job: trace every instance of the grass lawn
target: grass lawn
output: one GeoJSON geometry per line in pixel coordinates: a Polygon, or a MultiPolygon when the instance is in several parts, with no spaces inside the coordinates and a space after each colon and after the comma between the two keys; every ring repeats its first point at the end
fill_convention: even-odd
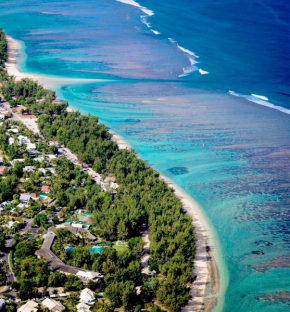
{"type": "Polygon", "coordinates": [[[127,244],[125,243],[127,242],[116,241],[118,242],[114,242],[113,247],[114,248],[116,249],[118,253],[122,253],[126,251],[128,248],[127,244]]]}

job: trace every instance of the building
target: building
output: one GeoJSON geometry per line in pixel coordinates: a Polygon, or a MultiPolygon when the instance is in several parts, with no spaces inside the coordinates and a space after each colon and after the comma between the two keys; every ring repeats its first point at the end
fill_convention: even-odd
{"type": "Polygon", "coordinates": [[[75,307],[77,308],[77,312],[89,312],[91,307],[83,302],[81,302],[75,307]]]}
{"type": "Polygon", "coordinates": [[[23,172],[26,173],[36,172],[35,171],[35,170],[33,166],[26,166],[23,168],[23,172]]]}
{"type": "Polygon", "coordinates": [[[39,304],[32,300],[29,300],[29,301],[18,309],[17,308],[17,312],[36,312],[38,311],[37,307],[38,305],[39,304]]]}
{"type": "Polygon", "coordinates": [[[48,194],[50,193],[50,187],[46,185],[44,185],[41,187],[41,191],[39,192],[43,193],[48,194]]]}
{"type": "Polygon", "coordinates": [[[0,112],[0,120],[5,120],[6,116],[5,114],[1,114],[0,112]]]}
{"type": "Polygon", "coordinates": [[[15,143],[15,139],[11,137],[9,137],[8,141],[9,145],[13,145],[15,143]]]}
{"type": "Polygon", "coordinates": [[[25,194],[21,194],[19,200],[24,203],[28,203],[31,197],[29,194],[23,193],[25,194]]]}
{"type": "Polygon", "coordinates": [[[82,291],[80,295],[80,301],[84,303],[92,304],[96,301],[95,300],[94,292],[89,289],[90,288],[86,288],[83,290],[82,291]]]}
{"type": "Polygon", "coordinates": [[[35,200],[38,200],[40,196],[38,194],[34,193],[30,194],[30,197],[35,200]]]}
{"type": "Polygon", "coordinates": [[[26,147],[28,149],[26,150],[32,151],[36,149],[36,144],[34,143],[28,143],[26,147]]]}
{"type": "Polygon", "coordinates": [[[30,141],[28,137],[26,136],[20,135],[18,138],[18,145],[24,145],[24,144],[26,145],[30,143],[30,141]]]}
{"type": "Polygon", "coordinates": [[[52,299],[50,299],[48,298],[43,301],[42,300],[42,305],[43,307],[48,309],[53,312],[61,312],[66,309],[65,308],[61,303],[52,299]]]}
{"type": "Polygon", "coordinates": [[[6,304],[6,301],[4,299],[0,299],[0,311],[3,310],[6,304]]]}

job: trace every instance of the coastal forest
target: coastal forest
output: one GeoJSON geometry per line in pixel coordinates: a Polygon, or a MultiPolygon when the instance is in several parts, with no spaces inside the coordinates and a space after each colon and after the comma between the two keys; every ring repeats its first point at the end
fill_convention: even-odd
{"type": "MultiPolygon", "coordinates": [[[[177,312],[188,303],[192,284],[194,280],[193,272],[196,247],[196,237],[191,219],[184,210],[180,201],[175,195],[173,190],[160,178],[159,174],[141,159],[134,150],[120,150],[105,125],[100,122],[96,116],[84,115],[78,112],[68,112],[68,102],[57,101],[55,93],[30,79],[17,80],[6,73],[5,66],[7,59],[7,45],[5,34],[0,29],[0,89],[5,101],[9,102],[12,108],[18,105],[25,106],[23,112],[37,116],[39,129],[47,142],[54,141],[69,148],[77,156],[79,160],[105,176],[113,175],[119,185],[117,194],[112,197],[105,194],[85,176],[79,173],[75,167],[64,160],[58,160],[58,174],[54,181],[53,194],[61,206],[72,208],[84,208],[93,214],[92,231],[101,236],[104,241],[113,241],[117,239],[129,242],[129,250],[120,256],[115,250],[103,250],[99,255],[93,255],[83,248],[73,254],[62,255],[71,264],[105,273],[104,285],[99,289],[106,294],[110,301],[109,305],[99,307],[98,311],[110,311],[122,306],[127,310],[138,307],[137,311],[147,303],[157,301],[167,310],[177,312]],[[151,283],[142,276],[140,260],[143,251],[140,233],[145,223],[148,227],[150,243],[150,265],[156,272],[156,276],[151,283]],[[135,289],[141,285],[141,297],[137,295],[135,289]]],[[[17,270],[20,279],[25,272],[27,283],[19,286],[26,297],[33,296],[34,286],[48,286],[63,283],[68,290],[81,289],[78,281],[70,279],[56,272],[51,274],[47,265],[43,259],[36,259],[35,252],[42,243],[39,239],[19,242],[13,254],[17,259],[17,270]],[[32,263],[29,259],[34,259],[32,263]]],[[[69,240],[81,245],[71,234],[63,231],[58,234],[63,240],[63,244],[59,241],[55,251],[60,257],[63,246],[69,240]]],[[[18,178],[16,175],[14,180],[0,187],[0,193],[5,186],[8,192],[4,199],[9,197],[18,178]]],[[[36,222],[45,227],[45,220],[36,217],[36,222]]]]}

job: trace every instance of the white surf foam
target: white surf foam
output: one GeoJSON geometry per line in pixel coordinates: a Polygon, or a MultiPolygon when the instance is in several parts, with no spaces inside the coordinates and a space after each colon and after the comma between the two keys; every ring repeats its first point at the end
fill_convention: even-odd
{"type": "Polygon", "coordinates": [[[251,94],[251,96],[258,98],[262,100],[266,101],[270,100],[266,97],[261,95],[251,94]]]}
{"type": "Polygon", "coordinates": [[[160,32],[159,32],[155,30],[151,29],[152,32],[156,35],[160,35],[160,32]]]}
{"type": "Polygon", "coordinates": [[[147,26],[149,28],[151,28],[151,24],[147,21],[147,16],[141,16],[141,22],[147,26]]]}
{"type": "Polygon", "coordinates": [[[139,3],[133,0],[116,0],[116,1],[126,4],[139,8],[141,10],[146,14],[153,17],[154,13],[153,11],[146,8],[147,7],[142,7],[139,3]]]}
{"type": "Polygon", "coordinates": [[[199,71],[199,73],[203,75],[208,74],[210,73],[206,71],[205,71],[200,68],[199,71]]]}
{"type": "Polygon", "coordinates": [[[198,56],[193,52],[185,48],[184,48],[177,44],[177,47],[182,51],[185,53],[186,53],[196,58],[200,57],[198,56]]]}
{"type": "Polygon", "coordinates": [[[243,98],[251,102],[274,109],[282,112],[288,114],[290,114],[290,110],[286,108],[272,104],[273,103],[268,102],[269,99],[267,97],[263,96],[258,96],[253,94],[249,95],[245,95],[239,94],[233,91],[229,90],[228,93],[234,96],[243,98]],[[266,100],[263,100],[264,99],[266,100]]]}
{"type": "Polygon", "coordinates": [[[176,41],[172,38],[168,38],[168,40],[172,43],[176,43],[176,41]]]}

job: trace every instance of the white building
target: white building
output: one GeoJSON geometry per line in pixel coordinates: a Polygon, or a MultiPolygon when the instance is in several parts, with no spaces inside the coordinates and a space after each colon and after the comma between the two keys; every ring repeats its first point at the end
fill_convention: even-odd
{"type": "Polygon", "coordinates": [[[28,137],[26,136],[20,135],[18,138],[18,145],[22,145],[24,144],[26,145],[30,143],[30,141],[28,137]]]}
{"type": "Polygon", "coordinates": [[[94,292],[89,289],[90,288],[86,288],[83,290],[82,291],[80,295],[80,301],[84,303],[86,303],[93,304],[95,300],[94,292]]]}
{"type": "Polygon", "coordinates": [[[15,139],[11,137],[9,137],[8,141],[9,145],[13,145],[15,143],[15,139]]]}
{"type": "Polygon", "coordinates": [[[49,309],[50,311],[57,312],[61,312],[66,309],[65,308],[61,303],[52,299],[50,299],[48,298],[43,301],[42,302],[43,307],[49,309]]]}
{"type": "Polygon", "coordinates": [[[38,305],[38,303],[34,302],[36,301],[30,300],[29,301],[18,309],[17,308],[17,312],[36,312],[39,310],[36,308],[38,305]]]}
{"type": "Polygon", "coordinates": [[[33,166],[26,166],[23,168],[23,172],[26,173],[35,172],[35,170],[33,166]]]}
{"type": "Polygon", "coordinates": [[[4,309],[6,302],[4,299],[0,299],[0,310],[4,309]]]}
{"type": "Polygon", "coordinates": [[[34,143],[28,143],[26,148],[28,149],[26,150],[32,151],[36,149],[36,144],[34,143]]]}
{"type": "Polygon", "coordinates": [[[81,302],[75,307],[77,308],[77,312],[89,312],[91,307],[83,302],[81,302]]]}

